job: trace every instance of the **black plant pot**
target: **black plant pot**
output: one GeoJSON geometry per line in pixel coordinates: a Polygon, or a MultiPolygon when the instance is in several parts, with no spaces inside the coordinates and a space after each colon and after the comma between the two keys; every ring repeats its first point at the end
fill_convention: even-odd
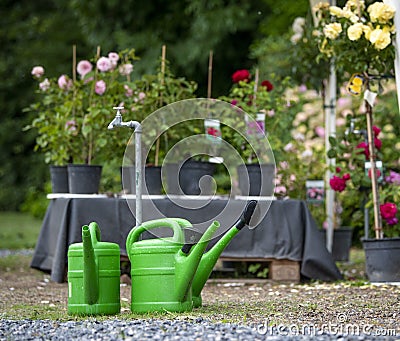
{"type": "MultiPolygon", "coordinates": [[[[352,237],[353,229],[349,227],[342,227],[334,230],[333,238],[332,251],[332,256],[334,261],[349,261],[350,250],[352,243],[352,237]]],[[[320,230],[320,232],[323,236],[325,242],[326,239],[326,230],[320,230]]]]}
{"type": "Polygon", "coordinates": [[[145,169],[145,185],[147,189],[147,193],[151,195],[157,195],[161,194],[162,190],[161,168],[161,166],[146,166],[145,169]]]}
{"type": "MultiPolygon", "coordinates": [[[[146,166],[144,171],[145,177],[144,175],[145,182],[143,182],[143,194],[157,195],[161,194],[162,190],[161,171],[161,166],[146,166]]],[[[134,166],[125,166],[121,168],[121,172],[122,185],[125,192],[129,194],[136,194],[136,186],[135,179],[136,175],[134,166]]]]}
{"type": "Polygon", "coordinates": [[[371,282],[400,282],[400,238],[386,238],[382,239],[366,239],[362,240],[365,253],[366,261],[366,271],[368,278],[371,282]]]}
{"type": "Polygon", "coordinates": [[[67,166],[50,166],[50,174],[52,189],[52,193],[69,193],[68,176],[68,171],[67,166]]]}
{"type": "Polygon", "coordinates": [[[212,194],[213,187],[212,183],[213,183],[212,177],[215,171],[215,164],[207,162],[188,160],[181,165],[179,170],[179,164],[165,164],[167,174],[166,181],[167,179],[168,194],[203,195],[208,195],[212,194]]]}
{"type": "Polygon", "coordinates": [[[166,181],[167,187],[167,193],[170,194],[178,195],[182,195],[183,193],[179,185],[179,164],[177,163],[165,163],[163,166],[163,173],[165,172],[166,175],[164,177],[166,181]]]}
{"type": "Polygon", "coordinates": [[[274,164],[242,164],[237,167],[239,186],[240,191],[242,195],[247,196],[273,196],[274,192],[274,188],[275,168],[274,164]]]}
{"type": "Polygon", "coordinates": [[[85,165],[87,164],[79,165],[68,165],[68,174],[69,188],[69,192],[73,194],[95,194],[99,192],[100,179],[101,179],[102,166],[94,165],[85,165]]]}

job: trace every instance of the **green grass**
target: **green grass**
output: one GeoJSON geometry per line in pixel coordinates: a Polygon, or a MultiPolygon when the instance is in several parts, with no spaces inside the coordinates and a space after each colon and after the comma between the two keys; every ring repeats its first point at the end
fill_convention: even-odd
{"type": "Polygon", "coordinates": [[[33,218],[30,214],[15,212],[0,212],[0,249],[21,249],[34,248],[41,228],[42,220],[35,218],[33,218]]]}

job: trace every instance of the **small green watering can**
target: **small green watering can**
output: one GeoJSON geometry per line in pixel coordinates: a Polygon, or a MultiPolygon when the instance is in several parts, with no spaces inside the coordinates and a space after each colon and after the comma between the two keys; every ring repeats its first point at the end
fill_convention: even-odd
{"type": "Polygon", "coordinates": [[[105,242],[100,242],[100,230],[97,223],[93,222],[82,227],[82,243],[70,244],[68,251],[68,313],[73,314],[92,315],[103,314],[107,315],[112,314],[116,314],[120,312],[120,249],[118,244],[105,242]]]}
{"type": "Polygon", "coordinates": [[[171,311],[180,312],[191,311],[193,307],[198,307],[202,305],[201,291],[221,253],[232,238],[249,222],[257,204],[258,203],[250,200],[240,218],[210,250],[204,253],[209,241],[220,225],[218,221],[213,222],[196,244],[185,244],[184,229],[193,227],[187,220],[176,218],[168,218],[148,221],[132,229],[127,237],[126,248],[131,264],[131,312],[171,311]],[[153,229],[166,227],[172,229],[173,237],[139,240],[142,233],[153,229]]]}

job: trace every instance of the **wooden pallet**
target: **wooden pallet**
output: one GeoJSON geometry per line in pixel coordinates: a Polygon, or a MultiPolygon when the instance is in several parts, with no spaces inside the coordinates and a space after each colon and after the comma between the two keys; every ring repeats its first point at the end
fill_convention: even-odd
{"type": "Polygon", "coordinates": [[[220,257],[219,260],[221,261],[244,262],[253,262],[268,263],[269,269],[268,275],[271,280],[279,281],[300,282],[300,262],[284,259],[262,258],[240,258],[224,257],[220,257]]]}

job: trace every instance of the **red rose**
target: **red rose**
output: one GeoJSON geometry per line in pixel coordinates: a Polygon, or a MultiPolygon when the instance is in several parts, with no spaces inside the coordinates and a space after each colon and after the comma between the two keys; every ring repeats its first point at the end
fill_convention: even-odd
{"type": "Polygon", "coordinates": [[[267,87],[266,88],[266,89],[268,92],[272,91],[274,87],[273,86],[271,82],[267,80],[263,80],[265,81],[262,81],[261,86],[267,87]]]}
{"type": "Polygon", "coordinates": [[[369,153],[368,144],[366,142],[363,142],[359,143],[356,147],[356,148],[363,149],[364,149],[363,152],[365,154],[366,158],[369,158],[369,153]]]}
{"type": "Polygon", "coordinates": [[[351,178],[349,173],[345,173],[347,174],[344,174],[342,178],[344,179],[342,180],[348,181],[346,180],[350,180],[350,178],[351,178]]]}
{"type": "Polygon", "coordinates": [[[373,126],[373,130],[375,138],[376,137],[378,137],[378,136],[381,131],[381,129],[375,126],[373,126]]]}
{"type": "Polygon", "coordinates": [[[395,217],[397,212],[397,208],[395,204],[390,202],[383,204],[380,205],[380,210],[381,214],[384,219],[391,219],[395,217]]]}
{"type": "Polygon", "coordinates": [[[240,70],[238,70],[232,75],[232,79],[233,83],[237,83],[241,81],[248,81],[250,78],[250,74],[248,70],[244,69],[240,70]]]}
{"type": "Polygon", "coordinates": [[[346,180],[345,180],[342,178],[335,176],[333,176],[330,180],[330,186],[334,191],[341,192],[346,188],[346,180]]]}
{"type": "Polygon", "coordinates": [[[341,172],[341,168],[340,167],[336,167],[336,173],[340,173],[341,172]]]}
{"type": "Polygon", "coordinates": [[[374,140],[375,147],[379,150],[380,148],[381,150],[382,145],[382,141],[379,139],[375,137],[374,140]]]}

